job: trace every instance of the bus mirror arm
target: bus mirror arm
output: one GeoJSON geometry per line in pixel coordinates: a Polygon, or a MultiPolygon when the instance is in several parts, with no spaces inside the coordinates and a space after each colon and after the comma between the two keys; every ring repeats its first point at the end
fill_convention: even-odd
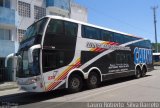
{"type": "Polygon", "coordinates": [[[39,44],[37,45],[35,45],[29,48],[28,53],[29,63],[32,63],[33,61],[33,51],[36,49],[40,49],[41,47],[41,45],[39,44]]]}
{"type": "Polygon", "coordinates": [[[9,59],[14,57],[15,55],[16,54],[12,53],[8,55],[5,60],[5,67],[7,67],[7,63],[9,59]]]}

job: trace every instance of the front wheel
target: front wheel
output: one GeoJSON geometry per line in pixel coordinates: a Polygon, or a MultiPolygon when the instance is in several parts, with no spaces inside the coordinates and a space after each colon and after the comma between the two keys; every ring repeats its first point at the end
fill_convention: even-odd
{"type": "Polygon", "coordinates": [[[91,73],[88,78],[87,81],[87,86],[90,90],[91,89],[98,87],[98,86],[100,83],[100,78],[98,74],[96,73],[91,73]]]}
{"type": "Polygon", "coordinates": [[[69,84],[68,87],[69,92],[73,93],[78,92],[82,89],[83,82],[81,77],[78,75],[74,75],[70,76],[68,84],[69,84]]]}

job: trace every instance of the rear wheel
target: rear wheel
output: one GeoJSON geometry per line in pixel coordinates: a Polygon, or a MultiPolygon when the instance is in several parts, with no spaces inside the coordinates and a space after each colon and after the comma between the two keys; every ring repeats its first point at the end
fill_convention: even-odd
{"type": "Polygon", "coordinates": [[[143,67],[141,76],[144,77],[146,76],[146,72],[147,72],[146,68],[144,68],[143,67]]]}
{"type": "Polygon", "coordinates": [[[76,74],[70,76],[68,84],[69,84],[68,87],[69,92],[74,93],[75,92],[79,92],[82,88],[83,83],[82,78],[78,75],[74,75],[76,74]]]}
{"type": "Polygon", "coordinates": [[[100,83],[100,78],[98,74],[94,72],[90,74],[87,80],[87,86],[90,90],[91,89],[98,87],[98,86],[100,83]]]}
{"type": "Polygon", "coordinates": [[[135,78],[137,78],[137,79],[141,77],[141,69],[140,68],[136,68],[136,73],[135,78]]]}

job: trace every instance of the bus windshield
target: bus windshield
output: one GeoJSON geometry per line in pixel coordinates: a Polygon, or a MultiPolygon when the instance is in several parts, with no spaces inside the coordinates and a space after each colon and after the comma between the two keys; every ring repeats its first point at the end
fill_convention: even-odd
{"type": "Polygon", "coordinates": [[[34,37],[38,35],[43,35],[44,30],[46,22],[47,22],[48,18],[44,18],[34,23],[29,27],[28,26],[26,33],[25,31],[24,38],[23,37],[22,42],[30,38],[34,37]]]}
{"type": "Polygon", "coordinates": [[[35,50],[33,53],[33,63],[29,63],[28,58],[28,52],[26,51],[21,51],[20,55],[18,56],[17,65],[17,77],[21,78],[24,77],[22,78],[26,77],[30,77],[40,75],[39,62],[39,50],[35,50]]]}

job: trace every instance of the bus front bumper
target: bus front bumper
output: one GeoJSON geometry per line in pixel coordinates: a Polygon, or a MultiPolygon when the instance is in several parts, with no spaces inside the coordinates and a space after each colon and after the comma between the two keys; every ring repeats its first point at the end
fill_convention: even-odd
{"type": "Polygon", "coordinates": [[[42,84],[40,83],[32,83],[34,84],[22,85],[18,84],[20,90],[26,91],[29,92],[44,92],[44,89],[42,84]]]}

